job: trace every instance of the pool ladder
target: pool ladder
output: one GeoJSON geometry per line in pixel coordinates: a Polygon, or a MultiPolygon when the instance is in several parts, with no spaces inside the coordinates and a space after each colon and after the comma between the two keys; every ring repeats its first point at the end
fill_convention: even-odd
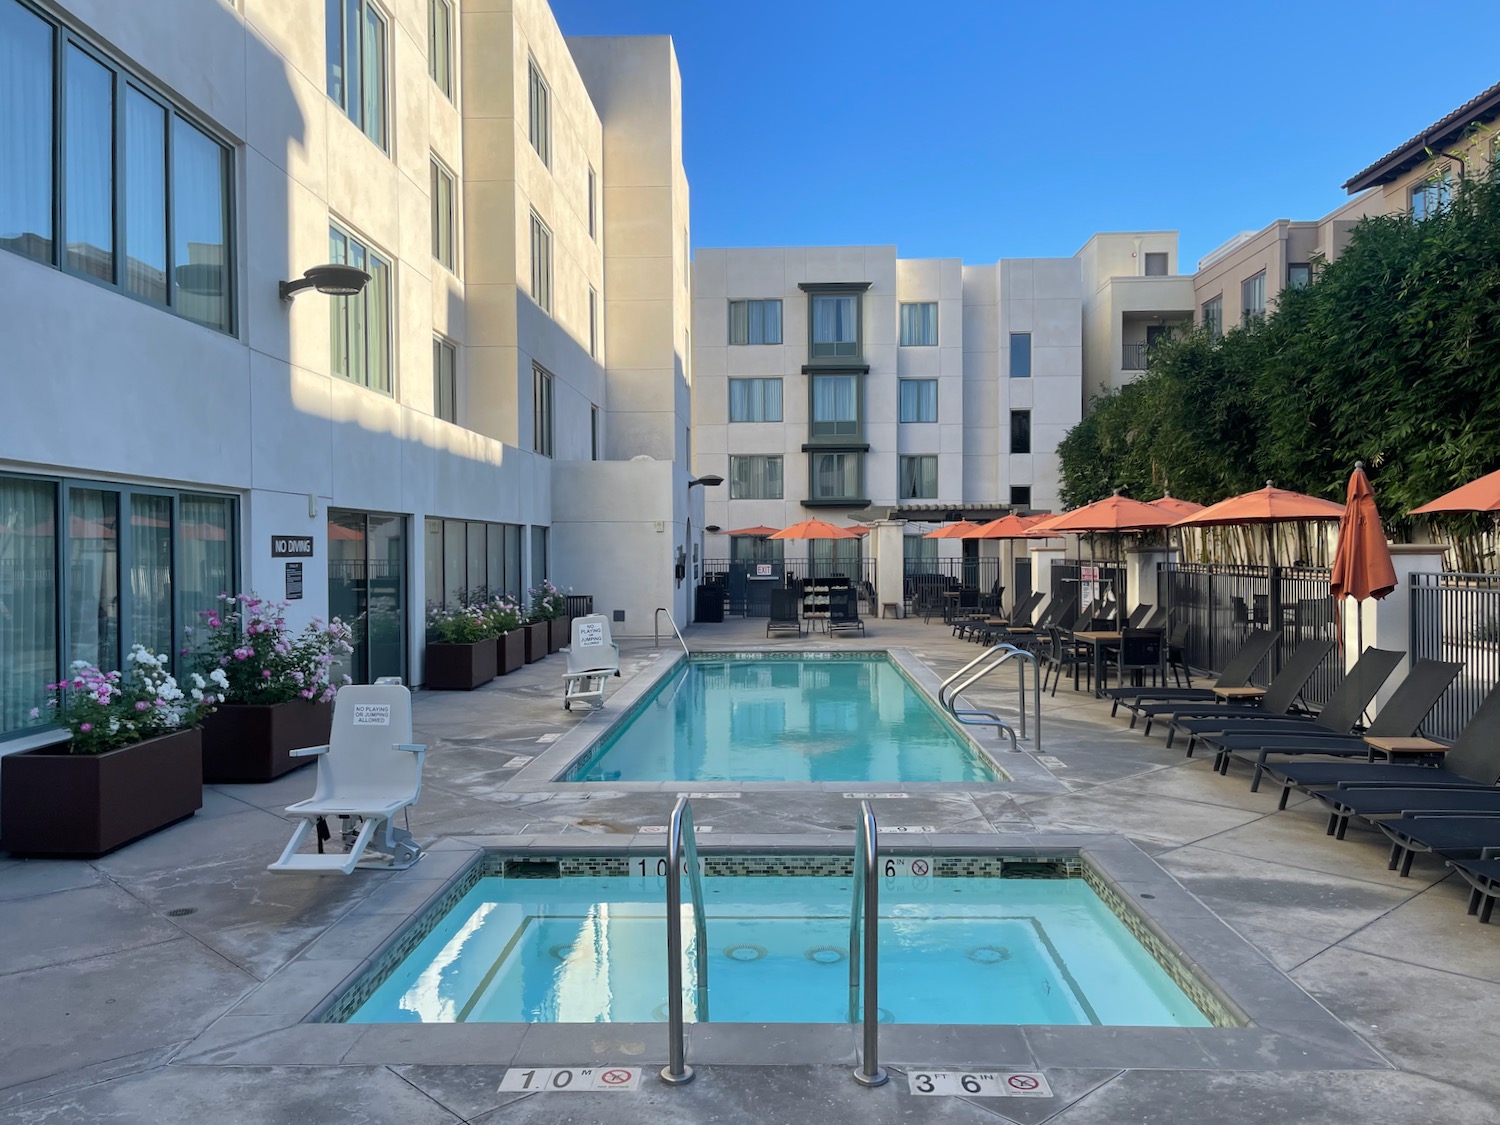
{"type": "Polygon", "coordinates": [[[694,1072],[685,1060],[682,963],[681,893],[682,873],[688,877],[695,927],[695,1016],[700,1021],[708,1020],[708,952],[703,894],[695,840],[695,832],[689,800],[683,796],[678,798],[668,825],[666,897],[668,987],[669,1063],[661,1072],[661,1080],[677,1086],[693,1080],[694,1072]]]}
{"type": "Polygon", "coordinates": [[[1004,641],[987,649],[943,682],[938,691],[939,703],[962,725],[993,726],[1010,739],[1012,750],[1019,750],[1018,738],[1027,738],[1026,694],[1026,677],[1024,665],[1029,662],[1032,667],[1033,695],[1033,722],[1034,730],[1032,752],[1039,753],[1042,747],[1040,666],[1035,653],[1004,641]],[[957,707],[958,697],[967,689],[1003,665],[1014,660],[1018,671],[1018,691],[1019,731],[1009,722],[990,710],[957,707]]]}
{"type": "Polygon", "coordinates": [[[654,646],[659,648],[661,644],[659,625],[660,614],[665,613],[673,632],[676,636],[685,654],[690,656],[690,652],[670,611],[667,607],[657,607],[653,616],[653,632],[654,646]]]}

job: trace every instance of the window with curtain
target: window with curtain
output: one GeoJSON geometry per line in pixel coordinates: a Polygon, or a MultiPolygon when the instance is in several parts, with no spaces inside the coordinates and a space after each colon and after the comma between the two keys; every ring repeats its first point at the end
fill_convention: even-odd
{"type": "Polygon", "coordinates": [[[779,571],[784,564],[784,540],[772,540],[762,536],[730,536],[730,560],[734,562],[751,563],[773,563],[779,571]]]}
{"type": "Polygon", "coordinates": [[[859,320],[860,300],[858,294],[814,294],[811,298],[811,356],[815,358],[857,358],[860,353],[859,340],[859,320]]]}
{"type": "Polygon", "coordinates": [[[899,459],[899,486],[898,499],[936,499],[938,495],[937,477],[938,463],[936,455],[901,455],[899,459]]]}
{"type": "Polygon", "coordinates": [[[367,0],[325,0],[325,24],[327,64],[327,92],[354,124],[382,149],[387,149],[386,108],[386,18],[378,8],[367,0]]]}
{"type": "Polygon", "coordinates": [[[928,539],[918,535],[905,535],[903,539],[903,551],[904,569],[907,574],[918,573],[929,573],[935,568],[938,558],[938,540],[928,539]]]}
{"type": "Polygon", "coordinates": [[[782,378],[729,378],[729,422],[779,422],[783,421],[782,398],[782,378]]]}
{"type": "Polygon", "coordinates": [[[810,494],[812,499],[853,499],[861,497],[861,454],[856,452],[837,452],[833,453],[816,453],[811,455],[810,494]]]}
{"type": "Polygon", "coordinates": [[[905,302],[900,304],[900,346],[938,346],[938,304],[934,302],[905,302]]]}
{"type": "Polygon", "coordinates": [[[1223,300],[1221,294],[1203,303],[1202,308],[1202,322],[1209,330],[1212,336],[1216,338],[1222,334],[1223,328],[1223,300]]]}
{"type": "Polygon", "coordinates": [[[230,150],[187,121],[168,99],[80,39],[62,31],[16,0],[0,0],[0,247],[84,276],[223,332],[233,331],[229,296],[233,267],[227,235],[230,225],[230,150]],[[59,36],[66,38],[57,75],[59,36]],[[54,211],[60,217],[61,233],[54,233],[54,211]]]}
{"type": "Polygon", "coordinates": [[[524,528],[519,525],[433,518],[425,520],[425,592],[428,608],[456,608],[466,599],[505,596],[518,599],[521,594],[521,555],[524,528]]]}
{"type": "Polygon", "coordinates": [[[452,68],[453,50],[452,38],[453,14],[450,0],[429,0],[428,43],[429,74],[445,96],[451,100],[453,96],[452,68]]]}
{"type": "Polygon", "coordinates": [[[456,272],[455,243],[456,190],[454,177],[434,157],[430,163],[430,202],[432,213],[432,253],[434,258],[448,270],[456,272]]]}
{"type": "Polygon", "coordinates": [[[1410,190],[1410,212],[1413,220],[1420,221],[1429,217],[1447,205],[1452,199],[1452,182],[1446,170],[1439,176],[1429,178],[1413,186],[1410,190]]]}
{"type": "Polygon", "coordinates": [[[173,651],[175,633],[173,607],[173,501],[170,496],[138,493],[130,497],[130,559],[128,579],[131,591],[131,634],[134,642],[144,644],[154,652],[168,654],[173,651]]]}
{"type": "Polygon", "coordinates": [[[863,540],[859,538],[833,540],[811,540],[809,550],[810,576],[816,578],[839,575],[855,579],[860,578],[863,540]]]}
{"type": "Polygon", "coordinates": [[[729,345],[773,345],[782,343],[782,303],[780,299],[758,299],[754,300],[732,300],[728,301],[729,345]]]}
{"type": "Polygon", "coordinates": [[[550,90],[534,59],[528,59],[528,133],[531,144],[544,164],[550,168],[550,90]]]}
{"type": "Polygon", "coordinates": [[[901,379],[899,383],[899,421],[905,423],[931,423],[938,421],[937,412],[938,380],[934,379],[901,379]]]}
{"type": "Polygon", "coordinates": [[[538,307],[550,314],[552,310],[552,233],[533,210],[530,215],[531,279],[531,295],[538,307]]]}
{"type": "MultiPolygon", "coordinates": [[[[52,482],[0,476],[0,737],[47,725],[45,684],[56,681],[59,673],[57,541],[57,485],[52,482]],[[37,720],[29,717],[34,707],[39,713],[37,720]]],[[[0,87],[6,82],[6,72],[0,69],[0,87]]],[[[7,171],[0,165],[0,179],[7,171]]]]}
{"type": "Polygon", "coordinates": [[[216,607],[219,593],[234,592],[237,585],[235,573],[235,500],[221,496],[182,494],[179,500],[180,525],[174,562],[181,626],[195,628],[200,624],[200,612],[216,607]]]}
{"type": "Polygon", "coordinates": [[[1246,321],[1263,317],[1266,310],[1266,275],[1264,270],[1242,283],[1242,300],[1243,316],[1246,321]]]}
{"type": "Polygon", "coordinates": [[[549,577],[549,528],[544,526],[533,526],[531,544],[532,550],[530,584],[533,588],[538,586],[549,577]]]}
{"type": "Polygon", "coordinates": [[[554,456],[554,384],[552,374],[538,365],[533,364],[533,450],[547,457],[554,456]]]}
{"type": "Polygon", "coordinates": [[[441,338],[434,337],[433,345],[434,417],[453,423],[457,423],[456,400],[456,350],[453,344],[441,338]]]}
{"type": "Polygon", "coordinates": [[[733,456],[729,457],[730,499],[782,499],[784,494],[783,477],[783,456],[757,455],[753,456],[733,456]]]}
{"type": "Polygon", "coordinates": [[[1289,263],[1288,268],[1288,288],[1296,289],[1305,287],[1311,283],[1311,267],[1309,263],[1289,263]]]}
{"type": "Polygon", "coordinates": [[[1014,454],[1031,454],[1031,410],[1012,410],[1010,414],[1010,421],[1011,443],[1010,452],[1014,454]]]}
{"type": "Polygon", "coordinates": [[[330,230],[330,261],[356,266],[368,272],[372,278],[361,293],[346,297],[330,297],[332,371],[336,376],[384,394],[392,394],[391,339],[391,266],[389,260],[366,246],[351,234],[334,225],[330,230]]]}
{"type": "Polygon", "coordinates": [[[855,437],[859,434],[858,377],[854,375],[813,375],[811,379],[811,413],[810,434],[814,436],[832,436],[855,437]]]}
{"type": "Polygon", "coordinates": [[[1011,378],[1030,378],[1032,373],[1031,333],[1012,333],[1009,337],[1009,373],[1011,378]]]}

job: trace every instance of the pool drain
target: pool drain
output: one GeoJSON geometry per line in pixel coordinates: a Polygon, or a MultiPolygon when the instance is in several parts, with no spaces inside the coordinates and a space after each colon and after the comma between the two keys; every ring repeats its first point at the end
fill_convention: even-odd
{"type": "Polygon", "coordinates": [[[555,959],[559,961],[566,961],[572,954],[575,948],[572,943],[561,943],[551,947],[549,951],[550,955],[555,959]]]}
{"type": "Polygon", "coordinates": [[[1006,947],[992,946],[979,946],[969,950],[966,955],[971,961],[982,964],[994,964],[1009,960],[1012,954],[1006,947]]]}
{"type": "Polygon", "coordinates": [[[844,960],[846,956],[846,951],[838,947],[825,945],[809,948],[804,955],[808,960],[821,964],[836,964],[844,960]]]}
{"type": "Polygon", "coordinates": [[[746,963],[756,961],[768,956],[768,950],[764,947],[752,944],[740,944],[724,948],[723,953],[729,959],[746,963]]]}

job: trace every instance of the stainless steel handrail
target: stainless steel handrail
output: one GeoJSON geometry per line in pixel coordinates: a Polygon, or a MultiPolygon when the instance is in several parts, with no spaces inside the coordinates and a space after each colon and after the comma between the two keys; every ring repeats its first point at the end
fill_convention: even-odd
{"type": "Polygon", "coordinates": [[[689,650],[675,622],[669,609],[665,607],[656,607],[653,618],[653,631],[654,645],[660,648],[659,627],[659,615],[666,612],[673,631],[682,647],[685,654],[690,655],[689,650]]]}
{"type": "Polygon", "coordinates": [[[669,1063],[660,1073],[662,1080],[670,1084],[684,1084],[693,1080],[694,1072],[685,1060],[682,965],[683,956],[681,924],[681,878],[687,874],[692,902],[695,928],[695,1016],[698,1021],[708,1020],[708,953],[703,896],[690,803],[685,796],[678,798],[669,822],[667,848],[667,924],[669,1063]]]}
{"type": "Polygon", "coordinates": [[[888,1074],[878,1065],[878,898],[877,825],[869,800],[863,800],[860,806],[860,825],[856,832],[854,859],[849,952],[850,976],[849,1016],[851,1024],[860,1018],[861,982],[863,986],[863,1045],[861,1065],[854,1070],[854,1080],[867,1087],[878,1087],[888,1082],[888,1074]],[[864,928],[862,944],[860,938],[861,922],[864,928]]]}
{"type": "Polygon", "coordinates": [[[1041,751],[1041,710],[1040,663],[1033,652],[1002,642],[988,649],[958,672],[949,677],[940,687],[938,697],[943,706],[959,721],[968,725],[995,725],[1011,739],[1013,749],[1019,749],[1017,731],[1002,717],[991,711],[973,708],[957,708],[957,699],[965,690],[1008,661],[1017,660],[1019,697],[1019,738],[1027,738],[1024,664],[1029,662],[1033,669],[1033,711],[1035,731],[1032,752],[1041,751]],[[954,687],[954,682],[986,659],[991,660],[954,687]]]}
{"type": "Polygon", "coordinates": [[[1004,641],[984,649],[972,660],[942,682],[938,691],[939,702],[945,707],[950,706],[946,694],[948,688],[978,665],[998,653],[1018,650],[1019,647],[1004,641]]]}

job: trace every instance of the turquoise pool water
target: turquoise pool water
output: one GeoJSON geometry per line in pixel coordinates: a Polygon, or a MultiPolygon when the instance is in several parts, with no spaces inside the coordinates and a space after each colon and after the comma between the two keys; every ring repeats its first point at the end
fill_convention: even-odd
{"type": "MultiPolygon", "coordinates": [[[[898,1023],[1210,1026],[1206,1018],[1081,879],[973,878],[889,879],[880,904],[880,1001],[882,1021],[898,1023]]],[[[651,877],[482,878],[350,1018],[350,1022],[654,1022],[666,1018],[664,885],[650,859],[651,877]]],[[[711,876],[703,879],[709,957],[707,1018],[714,1022],[844,1022],[848,1016],[850,879],[833,877],[711,876]]],[[[695,1009],[694,929],[687,906],[683,925],[688,1019],[704,1019],[695,1009]]]]}
{"type": "Polygon", "coordinates": [[[566,772],[562,781],[651,781],[655,780],[925,782],[997,781],[1003,779],[981,754],[955,733],[931,702],[884,656],[861,659],[791,659],[691,660],[659,684],[618,730],[612,732],[596,752],[566,772]]]}

